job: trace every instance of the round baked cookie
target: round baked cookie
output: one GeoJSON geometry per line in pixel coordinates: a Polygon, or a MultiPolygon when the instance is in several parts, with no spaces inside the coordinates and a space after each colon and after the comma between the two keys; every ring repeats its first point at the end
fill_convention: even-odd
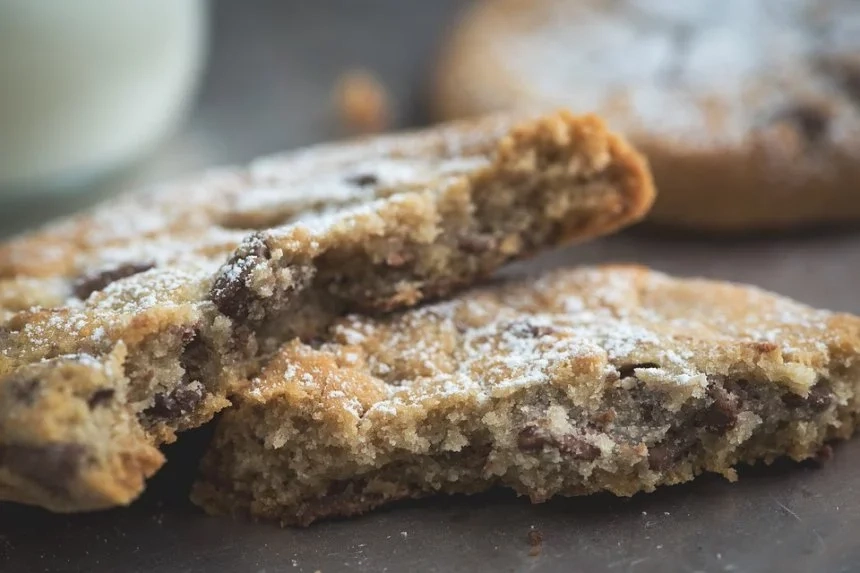
{"type": "Polygon", "coordinates": [[[567,106],[578,112],[595,111],[628,136],[650,159],[660,195],[649,220],[660,225],[709,231],[743,232],[860,221],[860,0],[695,0],[487,0],[475,4],[452,37],[438,71],[434,99],[436,114],[444,119],[515,107],[567,106]]]}

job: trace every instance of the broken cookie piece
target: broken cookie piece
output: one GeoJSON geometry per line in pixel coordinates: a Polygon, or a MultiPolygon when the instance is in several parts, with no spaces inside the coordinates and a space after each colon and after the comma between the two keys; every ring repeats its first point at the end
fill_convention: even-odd
{"type": "Polygon", "coordinates": [[[0,390],[0,498],[35,504],[58,510],[76,509],[81,506],[102,507],[130,502],[140,493],[146,479],[163,464],[163,456],[145,435],[138,420],[128,406],[128,384],[123,374],[124,346],[121,342],[110,354],[97,358],[86,354],[60,356],[26,366],[4,378],[0,390]]]}
{"type": "MultiPolygon", "coordinates": [[[[276,341],[314,336],[331,317],[355,310],[374,312],[412,306],[426,298],[439,297],[489,275],[506,262],[527,256],[542,248],[607,234],[644,216],[654,197],[644,163],[620,140],[606,133],[602,122],[593,117],[577,119],[564,113],[511,129],[498,142],[491,157],[482,151],[492,119],[476,131],[442,131],[433,145],[433,155],[448,158],[429,163],[408,158],[417,153],[413,143],[402,142],[398,157],[351,169],[339,177],[361,197],[294,218],[293,224],[259,232],[246,239],[214,282],[211,299],[222,314],[276,341]]],[[[329,154],[315,153],[313,165],[327,173],[344,172],[339,166],[356,150],[333,149],[329,154]]]]}
{"type": "Polygon", "coordinates": [[[0,246],[0,389],[6,389],[23,375],[38,380],[41,412],[20,422],[12,401],[0,403],[0,428],[15,427],[0,436],[0,497],[66,511],[91,509],[129,502],[158,464],[151,448],[174,440],[177,432],[203,424],[227,405],[231,385],[253,374],[272,351],[293,337],[314,338],[345,312],[391,310],[412,306],[425,298],[443,296],[488,275],[505,263],[549,247],[614,231],[643,217],[655,194],[645,162],[634,150],[606,130],[600,119],[558,113],[531,119],[501,117],[444,126],[421,132],[329,145],[256,162],[246,169],[225,170],[143,195],[129,195],[95,210],[0,246]],[[68,416],[62,399],[69,376],[85,386],[98,378],[100,391],[87,398],[95,405],[111,404],[111,412],[122,418],[122,434],[81,430],[103,409],[83,410],[83,397],[68,416]],[[63,489],[38,482],[26,468],[56,459],[56,445],[80,453],[84,461],[65,464],[63,489]],[[26,464],[8,453],[28,451],[26,464]],[[99,373],[110,362],[109,376],[99,373]]]}
{"type": "Polygon", "coordinates": [[[472,493],[503,485],[539,503],[555,495],[581,495],[605,490],[623,496],[689,480],[708,470],[735,480],[735,464],[788,456],[796,460],[815,457],[828,440],[851,436],[860,402],[860,318],[816,310],[753,287],[693,279],[677,279],[639,267],[606,267],[559,271],[537,279],[474,290],[453,299],[382,318],[350,316],[337,321],[325,339],[309,346],[293,340],[235,399],[235,408],[224,413],[202,467],[202,478],[193,490],[193,500],[210,512],[253,516],[303,526],[320,518],[355,515],[394,500],[443,493],[472,493]]]}
{"type": "Polygon", "coordinates": [[[431,98],[436,117],[448,119],[501,110],[562,105],[597,112],[635,144],[649,158],[660,195],[648,220],[659,226],[702,233],[751,233],[837,225],[856,226],[860,218],[860,41],[860,4],[855,0],[705,0],[693,3],[633,0],[500,0],[470,3],[444,49],[431,98]]]}

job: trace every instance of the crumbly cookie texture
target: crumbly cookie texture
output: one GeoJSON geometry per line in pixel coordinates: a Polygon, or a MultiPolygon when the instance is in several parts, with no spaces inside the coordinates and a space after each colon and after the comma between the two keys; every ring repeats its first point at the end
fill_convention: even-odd
{"type": "Polygon", "coordinates": [[[131,501],[161,461],[153,446],[174,440],[177,431],[200,425],[226,406],[231,384],[255,372],[267,353],[292,337],[314,338],[336,317],[349,311],[402,309],[428,297],[441,296],[493,272],[498,266],[546,247],[610,232],[641,218],[652,202],[653,188],[644,160],[594,117],[576,117],[560,112],[531,119],[503,117],[450,125],[423,132],[320,147],[254,163],[249,168],[214,173],[143,196],[130,195],[90,213],[0,246],[0,428],[15,428],[0,432],[0,497],[67,511],[104,507],[131,501]],[[51,482],[41,481],[35,469],[60,466],[51,482]]]}
{"type": "Polygon", "coordinates": [[[670,0],[502,0],[476,3],[453,36],[439,69],[435,99],[439,117],[458,117],[502,109],[566,105],[577,111],[597,111],[641,149],[650,160],[660,196],[649,220],[662,225],[705,231],[751,231],[860,220],[860,4],[852,0],[708,0],[683,4],[670,0]]]}
{"type": "Polygon", "coordinates": [[[89,355],[61,356],[23,367],[2,381],[0,392],[0,499],[9,499],[59,509],[69,508],[69,500],[83,507],[100,507],[130,502],[143,487],[145,479],[161,466],[164,458],[146,437],[136,417],[126,405],[128,387],[122,375],[125,347],[120,343],[108,356],[97,359],[89,355]]]}
{"type": "Polygon", "coordinates": [[[535,280],[484,287],[453,299],[377,319],[350,315],[334,324],[326,339],[315,344],[290,343],[236,399],[236,407],[224,413],[202,467],[202,478],[193,491],[193,500],[211,512],[254,516],[302,526],[321,518],[358,514],[393,500],[439,493],[470,493],[505,485],[539,503],[555,495],[580,495],[604,490],[623,496],[689,480],[707,470],[735,479],[735,464],[786,456],[799,460],[817,455],[827,440],[850,436],[860,404],[860,318],[817,310],[750,286],[671,277],[639,267],[620,266],[558,271],[535,280]]]}

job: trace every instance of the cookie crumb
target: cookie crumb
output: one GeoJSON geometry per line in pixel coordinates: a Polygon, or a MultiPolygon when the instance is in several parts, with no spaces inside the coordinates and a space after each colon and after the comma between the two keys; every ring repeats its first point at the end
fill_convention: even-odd
{"type": "Polygon", "coordinates": [[[335,104],[343,126],[352,134],[371,134],[386,131],[390,126],[391,115],[389,94],[377,77],[370,71],[362,69],[354,69],[345,73],[339,78],[335,91],[335,104]]]}
{"type": "Polygon", "coordinates": [[[528,532],[527,537],[528,542],[530,547],[528,555],[532,557],[536,557],[540,555],[542,550],[543,539],[543,535],[541,531],[532,529],[528,532]]]}
{"type": "Polygon", "coordinates": [[[833,448],[828,444],[824,444],[816,453],[813,459],[818,465],[822,465],[828,462],[832,459],[833,455],[833,448]]]}

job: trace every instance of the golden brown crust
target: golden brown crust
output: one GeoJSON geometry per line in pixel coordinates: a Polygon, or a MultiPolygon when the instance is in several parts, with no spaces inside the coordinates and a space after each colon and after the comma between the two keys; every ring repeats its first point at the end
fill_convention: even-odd
{"type": "Polygon", "coordinates": [[[594,110],[633,141],[651,163],[661,196],[648,220],[662,226],[720,232],[744,232],[857,221],[860,216],[860,199],[856,182],[860,177],[860,66],[856,57],[860,44],[853,27],[860,14],[857,4],[849,0],[795,2],[790,7],[777,0],[754,3],[713,2],[682,6],[670,0],[650,2],[591,0],[570,3],[563,0],[501,0],[473,4],[448,43],[437,72],[434,99],[438,118],[451,118],[524,107],[539,108],[566,105],[578,112],[594,110]]]}
{"type": "MultiPolygon", "coordinates": [[[[489,274],[504,263],[551,246],[612,231],[638,220],[649,208],[654,192],[644,160],[594,118],[560,112],[537,118],[498,117],[412,133],[330,145],[255,162],[247,169],[225,170],[158,190],[149,196],[131,195],[0,247],[0,391],[24,376],[40,380],[32,399],[53,409],[16,426],[16,435],[0,432],[0,451],[27,451],[27,465],[0,454],[1,495],[33,503],[42,494],[46,507],[83,510],[129,501],[158,463],[152,446],[174,440],[177,432],[200,425],[229,404],[226,396],[232,384],[256,369],[267,353],[295,335],[311,338],[346,311],[403,309],[425,298],[446,295],[489,274]],[[112,392],[118,434],[99,432],[93,425],[105,410],[85,410],[86,397],[68,405],[48,397],[63,395],[66,373],[84,388],[121,346],[123,355],[96,393],[112,392]],[[35,460],[54,459],[57,447],[80,454],[66,472],[68,484],[61,496],[49,497],[27,469],[35,460]],[[71,443],[43,437],[47,423],[66,424],[71,443]]],[[[18,410],[9,403],[0,412],[12,420],[18,410]]]]}
{"type": "Polygon", "coordinates": [[[4,379],[0,389],[0,498],[39,505],[55,511],[74,511],[82,508],[97,509],[130,503],[143,488],[145,479],[153,474],[163,463],[163,456],[145,438],[136,419],[128,410],[126,403],[127,387],[123,380],[122,363],[125,357],[124,347],[119,346],[115,351],[99,360],[89,355],[63,356],[24,367],[4,379]]]}
{"type": "Polygon", "coordinates": [[[441,492],[473,492],[501,484],[540,502],[554,495],[576,495],[606,490],[622,496],[688,480],[706,470],[734,479],[733,465],[786,455],[798,460],[814,456],[825,440],[851,435],[860,405],[860,318],[816,310],[753,287],[695,279],[676,279],[636,266],[612,266],[553,272],[538,279],[481,288],[449,300],[380,319],[352,316],[339,320],[324,340],[311,347],[296,341],[287,345],[237,397],[237,405],[222,417],[192,498],[211,512],[250,515],[303,526],[319,518],[357,514],[392,500],[441,492]]]}

